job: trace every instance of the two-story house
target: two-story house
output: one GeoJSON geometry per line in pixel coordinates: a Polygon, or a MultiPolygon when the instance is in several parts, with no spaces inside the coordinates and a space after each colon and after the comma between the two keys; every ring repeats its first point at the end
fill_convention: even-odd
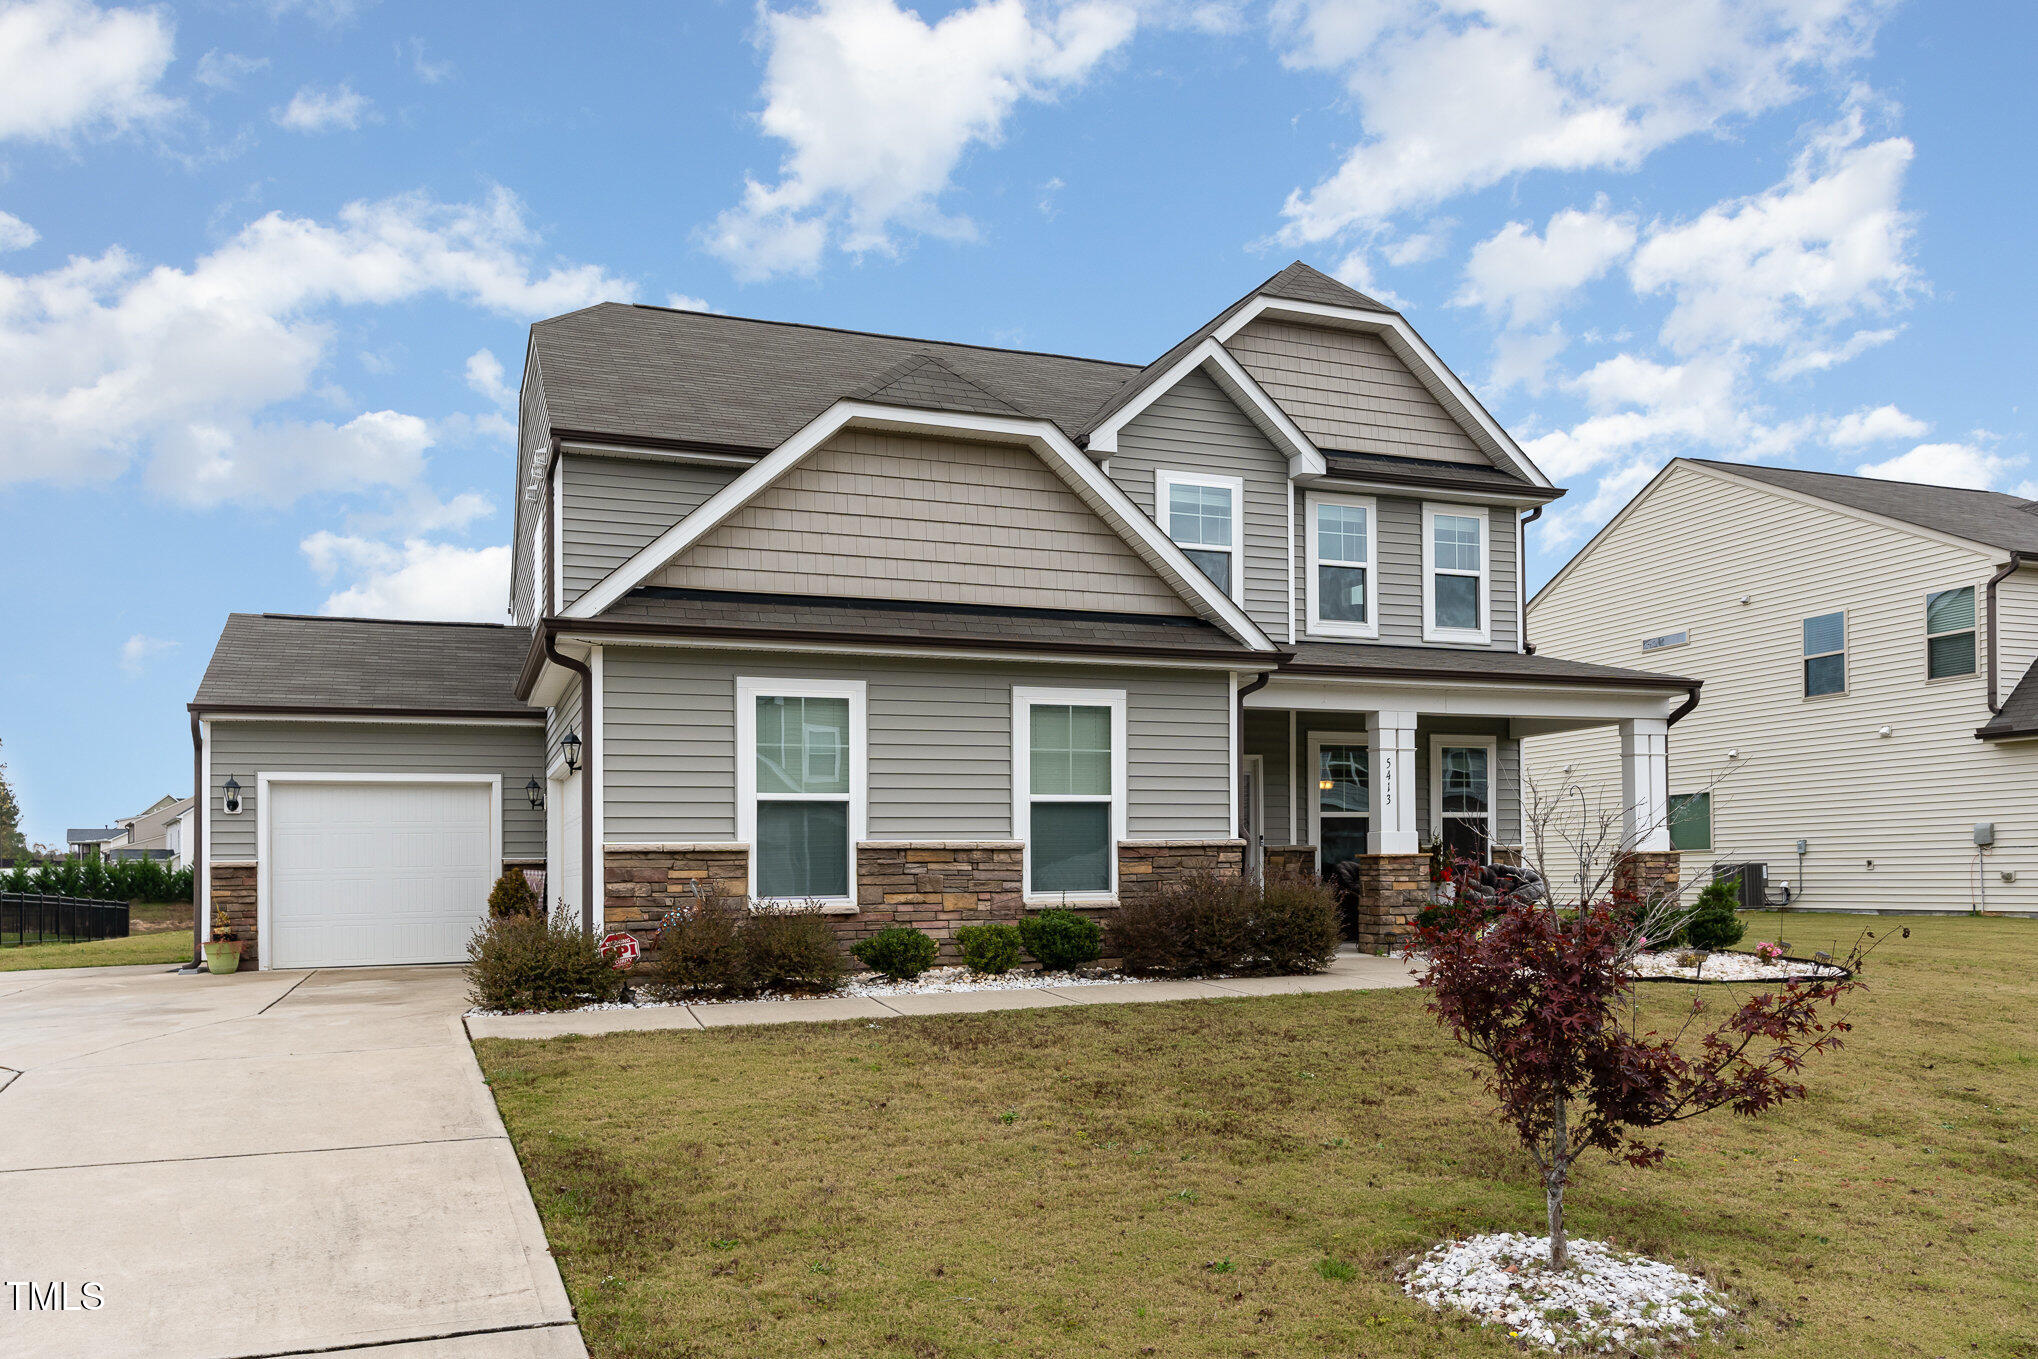
{"type": "Polygon", "coordinates": [[[255,938],[263,967],[458,959],[491,879],[505,863],[545,867],[549,893],[595,929],[647,929],[698,881],[758,900],[819,902],[849,939],[899,920],[934,931],[1056,904],[1105,913],[1175,872],[1365,861],[1368,938],[1402,920],[1428,889],[1420,847],[1434,835],[1475,854],[1520,840],[1520,740],[1531,733],[1617,726],[1643,831],[1662,819],[1668,725],[1697,700],[1691,680],[1533,653],[1523,645],[1523,526],[1560,493],[1397,312],[1298,262],[1144,366],[641,306],[599,305],[533,326],[521,385],[511,622],[507,627],[234,615],[192,706],[196,778],[209,797],[201,850],[207,894],[255,938]]]}
{"type": "MultiPolygon", "coordinates": [[[[1661,664],[1704,679],[1706,703],[1679,727],[1678,756],[1670,763],[1671,835],[1687,882],[1705,879],[1716,862],[1761,862],[1769,883],[1790,885],[1792,909],[1897,912],[2038,911],[2038,668],[2038,502],[2004,494],[1783,468],[1681,459],[1669,464],[1534,597],[1528,615],[1536,644],[1603,663],[1661,664]]],[[[1533,782],[1552,791],[1570,783],[1587,799],[1619,796],[1618,749],[1583,733],[1536,738],[1529,746],[1533,782]]]]}

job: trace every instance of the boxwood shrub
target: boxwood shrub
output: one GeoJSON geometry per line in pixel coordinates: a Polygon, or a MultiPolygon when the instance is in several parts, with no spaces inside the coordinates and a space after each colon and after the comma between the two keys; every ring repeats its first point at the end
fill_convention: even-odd
{"type": "Polygon", "coordinates": [[[1065,971],[1095,962],[1102,956],[1103,931],[1096,921],[1064,908],[1052,908],[1023,916],[1018,927],[1024,947],[1047,971],[1065,971]]]}
{"type": "Polygon", "coordinates": [[[1022,937],[1018,927],[1001,922],[961,927],[956,933],[956,940],[966,964],[973,972],[989,975],[1001,975],[1009,972],[1022,958],[1022,937]]]}
{"type": "Polygon", "coordinates": [[[897,981],[911,981],[932,967],[937,957],[938,945],[931,936],[913,927],[893,925],[885,928],[854,946],[851,952],[868,967],[884,976],[897,981]]]}

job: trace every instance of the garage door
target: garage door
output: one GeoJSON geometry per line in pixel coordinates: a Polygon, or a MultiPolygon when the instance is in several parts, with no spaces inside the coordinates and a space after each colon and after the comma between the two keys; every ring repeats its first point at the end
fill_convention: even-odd
{"type": "Polygon", "coordinates": [[[357,966],[464,961],[468,939],[486,915],[486,898],[500,869],[495,850],[492,786],[472,783],[321,783],[273,782],[268,785],[268,964],[274,967],[357,966]]]}

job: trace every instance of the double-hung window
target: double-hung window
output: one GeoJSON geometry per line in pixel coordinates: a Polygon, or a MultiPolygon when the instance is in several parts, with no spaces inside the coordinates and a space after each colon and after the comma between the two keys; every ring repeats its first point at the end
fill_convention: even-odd
{"type": "Polygon", "coordinates": [[[1489,642],[1490,576],[1486,510],[1479,507],[1425,504],[1423,511],[1424,597],[1424,639],[1432,641],[1469,641],[1483,644],[1489,642]]]}
{"type": "Polygon", "coordinates": [[[1307,557],[1309,562],[1307,629],[1312,634],[1329,636],[1378,637],[1377,586],[1374,551],[1377,534],[1376,506],[1372,498],[1311,493],[1306,502],[1307,557]]]}
{"type": "Polygon", "coordinates": [[[1497,740],[1491,739],[1436,736],[1431,743],[1431,805],[1445,853],[1450,859],[1467,858],[1485,862],[1494,833],[1493,817],[1497,740]]]}
{"type": "Polygon", "coordinates": [[[1155,472],[1157,513],[1167,533],[1193,563],[1235,602],[1242,597],[1242,478],[1163,470],[1155,472]]]}
{"type": "Polygon", "coordinates": [[[865,687],[861,681],[748,678],[737,680],[738,837],[751,845],[751,895],[764,900],[820,902],[825,905],[853,905],[855,844],[863,835],[865,787],[865,687]]]}
{"type": "Polygon", "coordinates": [[[1802,627],[1803,665],[1803,693],[1806,698],[1844,693],[1847,687],[1846,642],[1846,616],[1844,612],[1834,612],[1804,619],[1802,627]]]}
{"type": "Polygon", "coordinates": [[[1039,903],[1113,899],[1117,889],[1117,843],[1125,837],[1126,707],[1124,690],[1087,690],[1014,687],[1014,824],[1024,844],[1025,898],[1039,903]]]}
{"type": "Polygon", "coordinates": [[[1975,590],[1972,585],[1928,594],[1926,600],[1926,642],[1928,680],[1975,674],[1977,667],[1975,590]]]}

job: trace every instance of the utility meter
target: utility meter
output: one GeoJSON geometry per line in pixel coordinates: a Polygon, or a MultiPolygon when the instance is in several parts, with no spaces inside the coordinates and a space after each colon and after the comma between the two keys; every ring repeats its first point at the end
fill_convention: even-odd
{"type": "Polygon", "coordinates": [[[1974,826],[1972,839],[1976,846],[1985,848],[1993,845],[1995,841],[1995,828],[1993,823],[1978,823],[1974,826]]]}

